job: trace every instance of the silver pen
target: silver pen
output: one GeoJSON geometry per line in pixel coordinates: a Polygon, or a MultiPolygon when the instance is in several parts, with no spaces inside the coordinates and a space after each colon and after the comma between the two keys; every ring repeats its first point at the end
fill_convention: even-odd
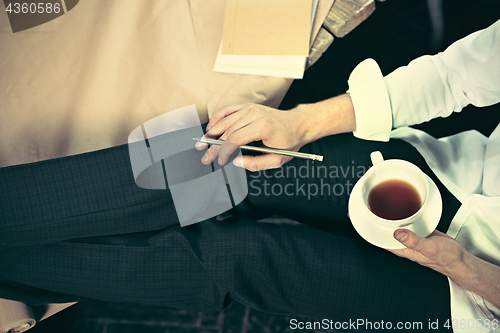
{"type": "MultiPolygon", "coordinates": [[[[314,160],[323,161],[323,156],[313,154],[297,152],[286,150],[270,148],[258,147],[243,145],[244,146],[239,146],[239,148],[247,150],[260,152],[277,154],[295,157],[314,160]]],[[[221,145],[225,142],[222,140],[211,139],[205,138],[193,138],[193,140],[203,143],[221,145]]]]}

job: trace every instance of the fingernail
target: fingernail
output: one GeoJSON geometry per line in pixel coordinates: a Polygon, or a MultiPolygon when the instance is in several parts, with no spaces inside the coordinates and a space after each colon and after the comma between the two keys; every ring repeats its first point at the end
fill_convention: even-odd
{"type": "Polygon", "coordinates": [[[395,233],[395,238],[400,242],[404,241],[407,237],[407,233],[403,231],[402,231],[395,233]]]}
{"type": "Polygon", "coordinates": [[[208,132],[212,127],[209,123],[206,127],[206,132],[208,132]]]}
{"type": "Polygon", "coordinates": [[[200,148],[204,147],[205,144],[200,142],[198,142],[195,144],[195,148],[200,148]]]}
{"type": "Polygon", "coordinates": [[[223,165],[222,160],[221,158],[218,158],[218,161],[219,165],[223,165]]]}
{"type": "Polygon", "coordinates": [[[202,162],[208,162],[209,161],[209,157],[208,154],[205,154],[202,159],[202,162]]]}
{"type": "Polygon", "coordinates": [[[233,160],[233,164],[238,167],[244,167],[243,162],[241,158],[237,158],[233,160]]]}

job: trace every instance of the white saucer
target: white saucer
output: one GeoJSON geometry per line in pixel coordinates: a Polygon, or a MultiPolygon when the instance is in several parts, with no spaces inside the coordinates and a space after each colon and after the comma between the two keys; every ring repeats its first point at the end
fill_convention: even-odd
{"type": "MultiPolygon", "coordinates": [[[[370,243],[376,246],[387,249],[400,249],[405,247],[393,237],[393,233],[397,228],[386,228],[374,222],[370,222],[366,212],[362,207],[364,204],[362,196],[354,195],[349,199],[349,213],[352,224],[360,236],[370,243]]],[[[442,212],[442,201],[440,193],[434,182],[427,176],[429,184],[429,194],[427,206],[421,217],[412,224],[404,228],[412,231],[421,237],[426,237],[431,234],[438,224],[440,220],[442,212]]],[[[359,181],[354,187],[351,193],[356,193],[359,181]]]]}

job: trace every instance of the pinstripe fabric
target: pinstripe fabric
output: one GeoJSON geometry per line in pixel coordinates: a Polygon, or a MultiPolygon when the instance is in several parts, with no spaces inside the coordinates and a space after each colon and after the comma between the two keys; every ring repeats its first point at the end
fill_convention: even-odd
{"type": "MultiPolygon", "coordinates": [[[[222,221],[209,220],[184,228],[179,227],[168,190],[144,190],[134,184],[126,145],[91,153],[43,162],[0,169],[0,223],[1,244],[0,297],[17,299],[34,305],[48,302],[79,300],[91,298],[109,301],[164,305],[199,311],[219,310],[234,300],[264,311],[342,320],[361,318],[387,321],[443,319],[449,318],[449,300],[448,283],[444,276],[368,244],[353,232],[345,216],[347,196],[323,197],[248,196],[250,202],[258,207],[278,212],[330,232],[303,225],[274,225],[257,222],[242,216],[222,221]]],[[[376,143],[357,140],[348,134],[324,139],[305,147],[305,151],[324,154],[327,165],[369,165],[367,153],[375,149],[381,149],[387,159],[398,156],[415,162],[426,171],[421,159],[411,146],[399,141],[376,143]]],[[[454,208],[453,198],[440,187],[447,206],[441,229],[446,229],[454,208]]],[[[290,180],[271,173],[262,174],[258,177],[249,177],[249,181],[257,179],[284,184],[290,180]]],[[[305,160],[293,159],[289,165],[302,166],[305,160]]],[[[329,178],[331,184],[345,182],[345,178],[329,178]]]]}

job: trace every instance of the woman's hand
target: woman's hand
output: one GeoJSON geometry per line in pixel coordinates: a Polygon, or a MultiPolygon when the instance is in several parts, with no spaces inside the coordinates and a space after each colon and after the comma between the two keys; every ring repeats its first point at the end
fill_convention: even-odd
{"type": "MultiPolygon", "coordinates": [[[[204,137],[207,138],[224,140],[226,142],[220,146],[213,145],[206,153],[202,159],[202,164],[209,164],[218,157],[220,166],[227,163],[228,158],[239,146],[261,140],[264,146],[273,148],[297,151],[306,143],[303,116],[305,115],[296,110],[283,111],[261,105],[251,104],[241,104],[221,108],[211,119],[207,126],[207,131],[204,137]]],[[[256,156],[244,156],[236,158],[233,163],[238,166],[243,166],[250,171],[254,171],[279,167],[293,158],[275,154],[264,154],[256,156]]],[[[199,150],[206,148],[209,144],[197,143],[195,147],[199,150]]]]}
{"type": "Polygon", "coordinates": [[[457,269],[462,266],[467,251],[463,245],[451,237],[435,229],[431,235],[426,238],[420,237],[411,231],[404,229],[399,229],[394,232],[394,237],[407,247],[403,249],[387,250],[401,257],[405,257],[422,265],[428,267],[448,276],[453,275],[457,269]]]}

